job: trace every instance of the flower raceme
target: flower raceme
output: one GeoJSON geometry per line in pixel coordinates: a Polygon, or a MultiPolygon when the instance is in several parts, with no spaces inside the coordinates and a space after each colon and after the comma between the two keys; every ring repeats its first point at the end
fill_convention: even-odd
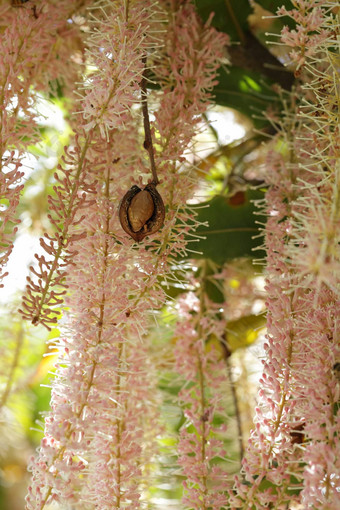
{"type": "Polygon", "coordinates": [[[58,184],[54,187],[55,197],[49,196],[48,200],[50,209],[49,219],[55,230],[55,234],[45,234],[44,238],[40,238],[40,243],[47,256],[43,255],[35,255],[38,266],[29,268],[34,275],[27,277],[28,283],[20,311],[23,317],[31,320],[34,325],[40,323],[49,329],[55,324],[60,311],[57,307],[62,305],[67,286],[65,279],[67,275],[67,266],[72,263],[74,255],[71,245],[77,240],[83,238],[87,234],[78,226],[84,218],[83,212],[91,202],[91,197],[94,192],[94,182],[90,182],[88,174],[89,162],[85,155],[87,145],[82,138],[76,136],[74,148],[66,149],[66,154],[63,160],[63,166],[60,165],[55,175],[55,179],[58,184]],[[86,144],[81,147],[82,142],[86,144]]]}
{"type": "MultiPolygon", "coordinates": [[[[59,32],[67,38],[76,38],[78,33],[77,27],[70,29],[67,19],[80,2],[74,2],[72,7],[68,1],[57,2],[43,2],[39,9],[39,16],[35,17],[30,7],[18,9],[11,7],[9,2],[0,6],[0,18],[7,21],[1,35],[0,78],[0,166],[1,170],[0,195],[2,202],[0,240],[3,250],[1,257],[1,270],[6,264],[12,250],[14,238],[19,221],[16,212],[23,186],[21,182],[24,173],[20,170],[23,154],[29,144],[34,144],[38,138],[37,119],[37,90],[45,90],[47,84],[56,79],[61,69],[58,63],[62,47],[57,48],[56,42],[60,39],[59,32]]],[[[75,80],[77,75],[68,64],[62,71],[66,83],[69,78],[75,80]]]]}
{"type": "Polygon", "coordinates": [[[93,17],[93,30],[89,42],[88,55],[91,63],[99,66],[94,74],[87,77],[84,94],[81,99],[82,112],[77,114],[76,129],[77,133],[73,146],[66,150],[66,156],[55,177],[59,183],[54,189],[56,197],[48,197],[51,211],[50,220],[57,232],[54,236],[47,233],[40,243],[49,257],[37,256],[38,266],[30,268],[34,276],[30,276],[21,311],[24,317],[31,320],[34,325],[40,323],[48,327],[56,323],[67,284],[67,267],[72,261],[72,250],[70,246],[76,238],[83,235],[80,225],[84,217],[81,211],[88,207],[91,193],[95,184],[95,168],[101,165],[101,156],[99,150],[91,152],[91,146],[103,147],[101,139],[107,139],[108,131],[119,126],[130,118],[129,109],[138,99],[136,92],[142,76],[142,57],[150,45],[150,40],[145,34],[149,34],[149,19],[152,14],[145,9],[138,9],[135,4],[116,2],[107,10],[101,10],[101,17],[93,17]],[[118,60],[113,60],[113,51],[120,47],[118,60]],[[130,67],[122,64],[123,62],[130,62],[130,67]],[[88,173],[90,165],[92,174],[88,173]],[[131,67],[134,62],[134,73],[131,67]]]}
{"type": "Polygon", "coordinates": [[[231,501],[234,508],[252,507],[258,509],[271,505],[280,508],[295,501],[303,507],[326,510],[339,507],[339,382],[334,368],[339,360],[338,314],[335,309],[339,310],[340,266],[338,245],[340,236],[339,179],[338,151],[339,145],[339,119],[332,99],[337,79],[335,70],[334,34],[339,32],[339,23],[331,1],[328,5],[318,1],[308,2],[296,0],[292,10],[280,9],[279,14],[290,15],[297,23],[296,30],[283,29],[282,41],[295,48],[291,56],[296,63],[300,81],[297,92],[292,92],[276,143],[276,149],[268,155],[268,178],[270,188],[266,195],[268,220],[264,231],[267,256],[268,334],[264,367],[254,428],[243,463],[243,471],[246,483],[237,478],[231,501]]]}
{"type": "MultiPolygon", "coordinates": [[[[20,221],[16,216],[16,211],[20,198],[20,194],[23,188],[21,181],[24,173],[20,171],[21,163],[15,156],[14,151],[7,157],[3,156],[0,178],[0,195],[2,200],[1,209],[1,214],[0,235],[2,250],[0,257],[0,282],[8,273],[3,271],[7,263],[13,248],[13,237],[17,230],[17,225],[20,221]],[[12,229],[8,232],[9,227],[12,229]]],[[[0,287],[4,287],[1,282],[0,287]]]]}
{"type": "MultiPolygon", "coordinates": [[[[182,155],[195,132],[190,126],[198,115],[206,110],[209,94],[200,87],[191,88],[198,72],[202,83],[210,88],[214,82],[221,53],[221,37],[209,26],[199,25],[196,13],[192,19],[201,32],[194,45],[209,43],[203,66],[199,69],[188,67],[185,81],[176,92],[172,69],[179,69],[184,55],[173,55],[165,91],[156,92],[155,104],[150,105],[156,115],[151,127],[152,136],[156,136],[160,122],[168,123],[166,136],[157,146],[155,157],[161,181],[160,192],[166,201],[167,211],[164,226],[152,239],[147,237],[138,246],[120,227],[115,207],[131,184],[144,188],[149,170],[140,133],[140,83],[143,72],[142,60],[146,53],[151,63],[163,46],[154,43],[154,28],[160,25],[158,8],[156,4],[129,1],[109,3],[93,14],[92,32],[88,40],[90,61],[98,66],[86,79],[80,101],[82,112],[77,114],[73,124],[81,134],[70,176],[73,186],[79,186],[73,196],[81,202],[83,195],[81,181],[89,188],[85,190],[86,212],[83,218],[82,201],[72,212],[67,249],[71,259],[67,266],[68,312],[63,320],[63,333],[59,342],[60,356],[52,389],[51,410],[45,420],[45,435],[36,458],[31,461],[32,481],[27,498],[27,509],[42,509],[53,502],[78,508],[141,508],[145,468],[154,454],[154,447],[147,438],[158,426],[154,414],[154,391],[146,337],[151,312],[162,307],[166,298],[158,277],[171,277],[176,255],[186,249],[185,234],[190,213],[185,206],[187,199],[193,195],[193,186],[186,173],[182,155]],[[187,86],[186,98],[195,104],[184,116],[163,118],[162,110],[169,111],[177,94],[183,93],[187,86]],[[180,148],[173,140],[181,136],[180,148]]],[[[179,13],[168,13],[170,19],[182,20],[179,24],[172,23],[157,35],[159,39],[173,37],[178,30],[190,32],[191,24],[182,25],[184,7],[179,7],[179,13]]]]}
{"type": "Polygon", "coordinates": [[[221,341],[225,330],[225,322],[216,320],[216,311],[212,305],[207,308],[207,298],[202,295],[200,300],[197,296],[187,295],[180,300],[179,307],[180,320],[177,325],[175,334],[178,338],[175,351],[177,372],[184,378],[185,383],[179,394],[179,403],[183,407],[186,422],[181,429],[178,447],[179,463],[185,475],[183,501],[186,508],[192,508],[196,510],[219,510],[226,507],[227,501],[225,492],[226,480],[226,474],[221,465],[226,456],[222,441],[219,435],[224,432],[225,426],[218,427],[212,422],[218,413],[223,413],[222,396],[226,391],[227,384],[225,362],[221,357],[221,353],[217,348],[207,349],[208,337],[213,335],[221,341]]]}

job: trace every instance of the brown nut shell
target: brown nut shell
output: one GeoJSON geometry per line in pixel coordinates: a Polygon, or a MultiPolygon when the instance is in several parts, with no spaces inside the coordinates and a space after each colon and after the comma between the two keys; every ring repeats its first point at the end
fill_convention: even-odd
{"type": "Polygon", "coordinates": [[[163,226],[165,215],[165,209],[163,201],[154,184],[150,183],[143,190],[135,185],[126,193],[121,201],[119,208],[119,217],[121,225],[124,231],[130,235],[135,241],[140,242],[143,238],[156,232],[163,226]],[[146,196],[144,192],[147,192],[149,196],[146,196]],[[150,197],[152,201],[151,205],[150,197]]]}

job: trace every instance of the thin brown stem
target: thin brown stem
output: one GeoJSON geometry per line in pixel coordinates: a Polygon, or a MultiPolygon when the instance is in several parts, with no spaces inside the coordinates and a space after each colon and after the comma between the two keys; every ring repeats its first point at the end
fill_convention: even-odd
{"type": "Polygon", "coordinates": [[[228,376],[230,383],[230,385],[232,396],[234,407],[236,418],[238,432],[239,448],[240,462],[242,461],[244,454],[243,436],[242,429],[242,425],[241,416],[236,389],[235,383],[233,379],[232,374],[230,363],[228,358],[226,358],[226,364],[228,376]]]}
{"type": "Polygon", "coordinates": [[[246,39],[243,31],[238,21],[231,4],[230,0],[225,0],[225,4],[227,9],[235,28],[239,38],[242,44],[244,44],[246,39]]]}
{"type": "MultiPolygon", "coordinates": [[[[199,386],[200,396],[200,408],[202,428],[200,432],[201,432],[201,462],[204,466],[206,459],[206,441],[207,443],[206,434],[206,424],[205,420],[206,410],[205,387],[204,373],[202,363],[201,356],[199,351],[197,351],[198,369],[199,386]]],[[[206,510],[206,497],[208,492],[207,481],[207,476],[203,474],[202,478],[202,482],[203,488],[202,492],[204,497],[202,510],[206,510]]]]}
{"type": "Polygon", "coordinates": [[[17,368],[18,368],[21,350],[23,345],[24,335],[22,327],[21,327],[18,332],[16,336],[16,344],[15,351],[9,374],[6,385],[5,389],[0,399],[0,409],[5,405],[11,392],[12,387],[14,383],[14,375],[17,368]]]}
{"type": "Polygon", "coordinates": [[[143,118],[145,138],[144,143],[144,148],[148,151],[150,162],[151,170],[153,178],[153,183],[156,187],[159,183],[157,173],[154,156],[154,151],[151,132],[147,101],[146,72],[147,71],[146,64],[147,58],[144,54],[142,61],[144,66],[144,70],[140,86],[141,87],[142,107],[143,118]]]}

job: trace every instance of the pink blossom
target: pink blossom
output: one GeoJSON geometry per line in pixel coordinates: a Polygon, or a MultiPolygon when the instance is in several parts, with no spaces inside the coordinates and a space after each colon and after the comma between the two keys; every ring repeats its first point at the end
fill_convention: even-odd
{"type": "Polygon", "coordinates": [[[148,1],[143,3],[143,8],[132,2],[127,9],[125,2],[113,4],[109,9],[102,11],[102,18],[93,20],[93,27],[88,54],[90,59],[96,67],[96,71],[88,76],[85,86],[85,95],[81,102],[82,111],[85,122],[84,126],[87,131],[98,125],[103,138],[107,137],[107,131],[120,126],[124,127],[130,118],[130,108],[140,99],[140,83],[144,69],[142,59],[147,53],[154,35],[152,26],[155,22],[157,13],[154,2],[148,1]]]}
{"type": "Polygon", "coordinates": [[[297,65],[296,72],[305,65],[306,57],[313,57],[319,50],[323,43],[330,36],[330,30],[328,28],[323,28],[325,17],[325,5],[321,0],[306,2],[295,2],[294,9],[288,10],[284,7],[278,8],[278,16],[290,16],[296,23],[296,29],[291,29],[287,26],[284,26],[281,32],[281,40],[284,44],[297,49],[290,52],[290,56],[297,65]]]}
{"type": "MultiPolygon", "coordinates": [[[[1,221],[1,242],[6,247],[1,259],[1,270],[5,266],[12,249],[13,238],[16,232],[16,226],[19,222],[16,212],[23,186],[20,182],[23,174],[19,169],[23,152],[29,144],[33,144],[36,139],[36,131],[35,90],[41,88],[41,82],[44,81],[44,91],[48,81],[53,79],[60,68],[55,65],[56,60],[51,58],[56,46],[56,33],[68,26],[67,19],[72,10],[68,1],[61,0],[57,7],[47,2],[40,6],[39,16],[34,17],[30,8],[15,9],[9,6],[1,7],[5,11],[2,15],[7,24],[3,27],[1,40],[2,50],[0,57],[0,139],[1,177],[0,189],[1,199],[5,201],[1,221]],[[4,236],[4,228],[9,231],[4,236]],[[55,74],[51,75],[52,69],[55,74]]],[[[65,70],[63,60],[62,69],[63,74],[65,70]]],[[[64,75],[67,80],[68,73],[64,75]]]]}
{"type": "MultiPolygon", "coordinates": [[[[0,280],[4,278],[8,273],[3,273],[3,268],[5,267],[13,248],[13,237],[17,230],[17,225],[19,221],[16,216],[16,209],[19,202],[21,192],[23,188],[23,184],[21,184],[21,180],[24,174],[20,171],[21,163],[15,158],[14,151],[7,157],[4,156],[1,167],[0,178],[0,195],[2,201],[0,215],[1,220],[0,229],[0,239],[2,248],[2,252],[0,258],[0,280]]],[[[4,286],[1,282],[0,287],[4,286]]]]}
{"type": "MultiPolygon", "coordinates": [[[[179,394],[179,400],[184,409],[186,421],[180,432],[180,438],[178,446],[179,457],[178,461],[182,468],[186,479],[183,484],[184,490],[183,502],[187,507],[198,509],[207,508],[220,509],[225,507],[226,503],[224,480],[226,476],[220,464],[212,465],[212,461],[218,458],[223,459],[226,454],[223,448],[223,443],[218,437],[218,431],[213,425],[213,420],[215,413],[221,412],[221,402],[223,387],[226,383],[224,362],[220,359],[216,350],[207,351],[206,342],[211,334],[218,338],[224,334],[224,325],[223,321],[216,322],[214,315],[213,308],[209,314],[202,315],[202,302],[194,313],[188,309],[185,296],[181,301],[180,311],[183,315],[183,319],[177,324],[175,334],[178,339],[176,345],[176,366],[178,371],[184,378],[185,384],[179,394]]],[[[192,309],[196,308],[197,302],[192,309]]]]}
{"type": "Polygon", "coordinates": [[[162,84],[163,96],[160,107],[156,114],[156,124],[161,136],[160,142],[163,148],[161,161],[166,161],[170,154],[176,153],[181,155],[195,132],[195,127],[199,121],[199,116],[211,96],[210,92],[216,80],[216,73],[223,59],[226,55],[226,48],[230,39],[224,34],[216,32],[210,25],[211,19],[203,26],[190,1],[180,6],[175,15],[169,14],[168,36],[165,44],[161,61],[155,69],[156,76],[162,84]]]}
{"type": "Polygon", "coordinates": [[[72,263],[73,255],[69,244],[85,237],[85,232],[79,229],[79,224],[84,218],[82,212],[91,202],[91,196],[94,192],[94,183],[89,181],[88,172],[89,162],[85,156],[85,148],[90,141],[83,138],[79,144],[78,136],[75,141],[75,147],[66,150],[66,154],[63,159],[63,166],[58,167],[59,173],[55,173],[54,177],[58,184],[54,188],[55,196],[48,196],[50,211],[49,218],[56,231],[54,235],[45,234],[44,238],[40,239],[40,243],[48,257],[36,255],[37,265],[30,268],[32,276],[27,277],[28,283],[23,300],[21,312],[24,318],[31,320],[33,324],[41,323],[49,329],[51,325],[56,323],[56,317],[60,312],[52,309],[62,304],[66,286],[65,277],[67,273],[66,266],[72,263]],[[82,148],[80,143],[85,143],[82,148]]]}
{"type": "Polygon", "coordinates": [[[265,229],[265,245],[267,252],[267,278],[268,334],[265,349],[266,353],[255,423],[243,463],[244,476],[249,485],[236,478],[232,500],[236,508],[244,508],[247,504],[257,509],[272,503],[278,509],[295,500],[305,508],[335,509],[339,504],[339,474],[338,411],[339,384],[334,368],[338,359],[339,259],[337,246],[339,238],[338,192],[339,170],[334,158],[338,142],[337,121],[331,113],[332,107],[329,103],[315,101],[321,90],[333,86],[334,75],[332,70],[331,39],[326,39],[328,27],[332,20],[323,9],[313,10],[313,16],[306,16],[319,2],[305,2],[301,1],[293,2],[300,14],[292,11],[292,18],[302,21],[295,32],[283,31],[283,41],[296,45],[298,57],[306,64],[299,93],[306,99],[302,107],[296,106],[297,97],[293,96],[288,115],[283,121],[279,135],[288,149],[286,161],[283,154],[269,153],[267,165],[270,188],[266,195],[268,220],[265,229]],[[294,479],[296,486],[295,496],[290,494],[294,479]],[[311,26],[318,33],[310,35],[311,26]],[[292,125],[292,117],[300,123],[292,125]],[[269,481],[273,487],[265,489],[269,481]],[[320,108],[322,120],[318,120],[320,108]]]}
{"type": "MultiPolygon", "coordinates": [[[[141,471],[140,463],[144,457],[142,437],[148,420],[152,420],[148,378],[150,371],[146,357],[144,344],[136,347],[145,326],[145,301],[130,299],[131,294],[137,297],[143,293],[145,274],[134,265],[134,252],[123,244],[119,244],[109,233],[109,229],[117,229],[117,219],[104,187],[97,187],[96,203],[90,206],[84,227],[94,232],[81,241],[73,241],[73,249],[81,247],[77,254],[73,251],[73,268],[70,274],[70,285],[73,291],[68,303],[72,311],[72,316],[60,341],[60,360],[52,390],[51,411],[45,422],[45,437],[42,441],[38,457],[32,464],[32,486],[27,497],[27,508],[42,508],[53,499],[61,503],[88,504],[99,504],[101,508],[109,507],[115,500],[123,505],[128,501],[131,508],[138,508],[141,471]]],[[[143,258],[140,254],[139,263],[143,269],[143,258]]],[[[102,167],[107,171],[107,163],[102,167]]],[[[122,161],[121,171],[125,169],[122,161]]]]}
{"type": "MultiPolygon", "coordinates": [[[[83,125],[87,130],[80,146],[74,149],[74,157],[82,156],[76,167],[80,174],[70,176],[74,201],[78,208],[68,207],[61,221],[70,231],[66,254],[70,259],[67,269],[69,296],[66,302],[70,310],[64,320],[64,331],[60,341],[60,357],[52,390],[51,410],[45,420],[45,435],[36,458],[31,464],[32,482],[27,499],[27,509],[43,508],[54,500],[62,505],[97,506],[101,509],[122,506],[139,509],[144,465],[149,463],[154,451],[149,432],[157,430],[153,411],[156,407],[151,390],[152,371],[147,356],[146,333],[149,327],[149,312],[164,305],[165,296],[158,282],[158,276],[170,276],[176,253],[185,253],[186,245],[184,235],[191,212],[185,209],[186,200],[191,196],[193,185],[183,171],[178,175],[178,163],[194,132],[190,126],[198,114],[205,110],[207,96],[202,87],[212,85],[218,65],[212,41],[219,36],[210,30],[212,40],[204,68],[200,68],[202,79],[199,87],[187,86],[195,77],[195,69],[187,65],[186,84],[196,105],[184,119],[168,118],[168,140],[161,144],[156,158],[161,179],[160,191],[167,203],[168,211],[163,229],[152,238],[137,246],[120,228],[115,205],[131,185],[149,172],[139,133],[139,117],[131,106],[141,100],[138,88],[142,70],[141,59],[151,46],[154,34],[149,25],[150,12],[139,2],[130,1],[128,9],[117,11],[117,5],[109,6],[94,23],[94,30],[89,42],[91,58],[98,58],[98,72],[91,76],[82,103],[85,119],[79,115],[73,125],[83,133],[83,125]],[[86,216],[82,218],[82,178],[88,187],[85,191],[87,202],[86,216]],[[175,139],[183,131],[180,152],[175,139]],[[94,84],[98,95],[90,87],[94,84]]],[[[159,108],[169,111],[177,93],[181,104],[182,83],[174,93],[169,95],[170,84],[166,88],[159,108]]],[[[219,451],[219,445],[212,437],[211,444],[205,447],[210,458],[219,451]]],[[[48,250],[56,249],[48,236],[42,245],[48,250]]],[[[219,378],[207,372],[206,379],[208,383],[219,378]]],[[[212,362],[213,354],[204,357],[204,364],[212,362]]],[[[65,195],[62,189],[56,190],[57,200],[65,195]]],[[[217,468],[212,468],[212,478],[218,480],[217,468]]],[[[170,67],[168,83],[174,83],[174,78],[170,67]]],[[[220,490],[216,497],[216,506],[223,497],[220,490]]],[[[70,186],[67,173],[62,186],[70,186]]],[[[211,410],[218,404],[212,399],[211,410]]],[[[201,30],[202,46],[205,32],[201,30]]],[[[204,431],[210,431],[208,422],[204,431]]],[[[64,212],[60,199],[60,211],[64,212]]]]}

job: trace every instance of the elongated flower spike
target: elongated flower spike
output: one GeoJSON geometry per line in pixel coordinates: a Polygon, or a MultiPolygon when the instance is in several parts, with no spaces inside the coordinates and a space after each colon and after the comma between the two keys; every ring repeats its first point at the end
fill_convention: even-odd
{"type": "MultiPolygon", "coordinates": [[[[201,26],[195,13],[195,24],[200,26],[199,40],[191,43],[204,48],[208,37],[208,50],[200,70],[188,64],[185,84],[181,83],[176,93],[173,86],[184,55],[178,60],[173,56],[174,70],[169,66],[169,82],[157,97],[153,109],[170,111],[177,93],[181,95],[184,86],[195,106],[181,118],[171,116],[168,120],[168,139],[157,145],[155,160],[161,181],[167,182],[163,192],[170,199],[166,201],[169,212],[157,237],[135,246],[121,230],[114,206],[132,183],[141,182],[140,175],[148,173],[148,166],[141,155],[142,145],[139,136],[140,117],[136,115],[135,103],[140,103],[140,84],[143,72],[142,59],[153,45],[155,35],[150,19],[160,25],[157,15],[158,3],[131,1],[103,3],[89,40],[91,61],[97,64],[98,71],[89,76],[81,104],[84,116],[77,121],[96,141],[86,149],[86,164],[96,163],[88,174],[97,179],[94,195],[82,223],[87,236],[72,242],[73,264],[68,267],[69,277],[68,317],[64,333],[60,339],[60,360],[52,390],[52,408],[45,420],[45,435],[36,458],[31,461],[32,481],[27,498],[27,510],[42,510],[52,503],[83,508],[123,508],[138,509],[143,507],[142,492],[144,487],[145,463],[150,465],[154,452],[143,439],[155,434],[155,421],[151,430],[147,428],[152,421],[151,411],[156,408],[153,397],[154,387],[150,385],[146,340],[150,311],[163,307],[166,297],[159,284],[159,277],[172,273],[174,255],[184,252],[186,245],[184,234],[192,217],[184,205],[195,189],[185,172],[178,173],[178,162],[183,163],[182,154],[195,132],[192,126],[197,115],[206,110],[209,93],[203,89],[202,80],[193,91],[191,86],[198,74],[210,90],[214,82],[221,51],[219,45],[227,39],[208,26],[201,26]],[[174,141],[184,129],[180,150],[174,141]]],[[[124,219],[135,235],[152,226],[155,206],[164,215],[155,190],[158,179],[132,189],[134,194],[125,200],[124,219]],[[142,201],[143,216],[139,217],[140,205],[142,201]]],[[[178,23],[169,27],[172,34],[181,28],[183,13],[178,23]]],[[[150,125],[151,132],[158,130],[160,117],[150,125]]],[[[161,22],[162,31],[157,36],[167,39],[169,35],[161,22]]],[[[158,48],[150,53],[157,59],[158,48]]]]}
{"type": "Polygon", "coordinates": [[[24,186],[21,183],[24,173],[20,171],[21,163],[15,158],[14,151],[1,163],[0,182],[0,195],[3,203],[2,204],[0,215],[0,244],[2,252],[0,256],[0,287],[4,286],[1,281],[8,273],[4,272],[7,263],[13,248],[13,239],[17,231],[17,226],[20,221],[16,216],[16,211],[20,198],[21,192],[24,186]]]}
{"type": "Polygon", "coordinates": [[[222,397],[227,387],[227,380],[224,360],[217,348],[207,346],[209,337],[213,334],[216,339],[221,338],[224,332],[225,324],[223,320],[216,321],[216,311],[210,302],[209,311],[206,307],[208,299],[203,294],[202,288],[198,288],[198,296],[192,293],[183,296],[179,304],[179,320],[176,326],[175,334],[178,339],[175,350],[177,371],[183,377],[185,382],[178,396],[186,420],[180,431],[178,450],[179,457],[178,462],[182,469],[185,478],[183,484],[183,504],[188,508],[198,510],[204,509],[221,510],[227,507],[227,497],[225,492],[226,480],[226,473],[221,463],[227,455],[220,437],[226,431],[224,424],[219,427],[214,424],[214,420],[218,414],[223,415],[222,397]]]}
{"type": "Polygon", "coordinates": [[[340,263],[338,245],[340,237],[339,168],[336,155],[339,151],[339,114],[333,103],[333,92],[337,87],[338,78],[335,71],[334,34],[339,34],[339,20],[331,2],[295,0],[291,11],[282,6],[278,15],[289,15],[297,24],[295,29],[283,28],[282,41],[294,49],[290,54],[300,81],[288,100],[283,101],[286,106],[280,130],[267,160],[269,190],[266,194],[266,211],[268,219],[264,230],[267,255],[266,282],[268,314],[267,321],[268,332],[255,422],[243,463],[243,482],[236,477],[234,492],[230,493],[232,508],[249,508],[260,509],[271,506],[278,508],[296,505],[304,509],[315,508],[322,510],[336,509],[340,505],[339,482],[340,478],[339,451],[339,383],[333,368],[339,357],[339,328],[338,317],[340,285],[340,263]]]}
{"type": "Polygon", "coordinates": [[[68,64],[64,67],[65,61],[60,58],[61,48],[55,43],[61,33],[74,42],[77,37],[77,28],[69,29],[68,19],[73,9],[77,7],[80,0],[75,1],[73,7],[67,1],[63,0],[57,4],[44,2],[43,9],[38,18],[32,15],[30,2],[6,2],[1,7],[5,12],[0,14],[2,27],[1,29],[0,82],[0,197],[3,202],[3,209],[1,213],[0,242],[4,249],[0,262],[2,274],[11,252],[14,237],[19,221],[16,212],[23,186],[20,181],[23,175],[22,159],[28,145],[33,145],[37,139],[37,90],[46,90],[46,85],[56,77],[61,68],[67,82],[70,74],[74,80],[77,75],[73,67],[71,73],[68,72],[70,68],[68,64]],[[21,6],[25,8],[20,9],[12,8],[21,6]]]}

